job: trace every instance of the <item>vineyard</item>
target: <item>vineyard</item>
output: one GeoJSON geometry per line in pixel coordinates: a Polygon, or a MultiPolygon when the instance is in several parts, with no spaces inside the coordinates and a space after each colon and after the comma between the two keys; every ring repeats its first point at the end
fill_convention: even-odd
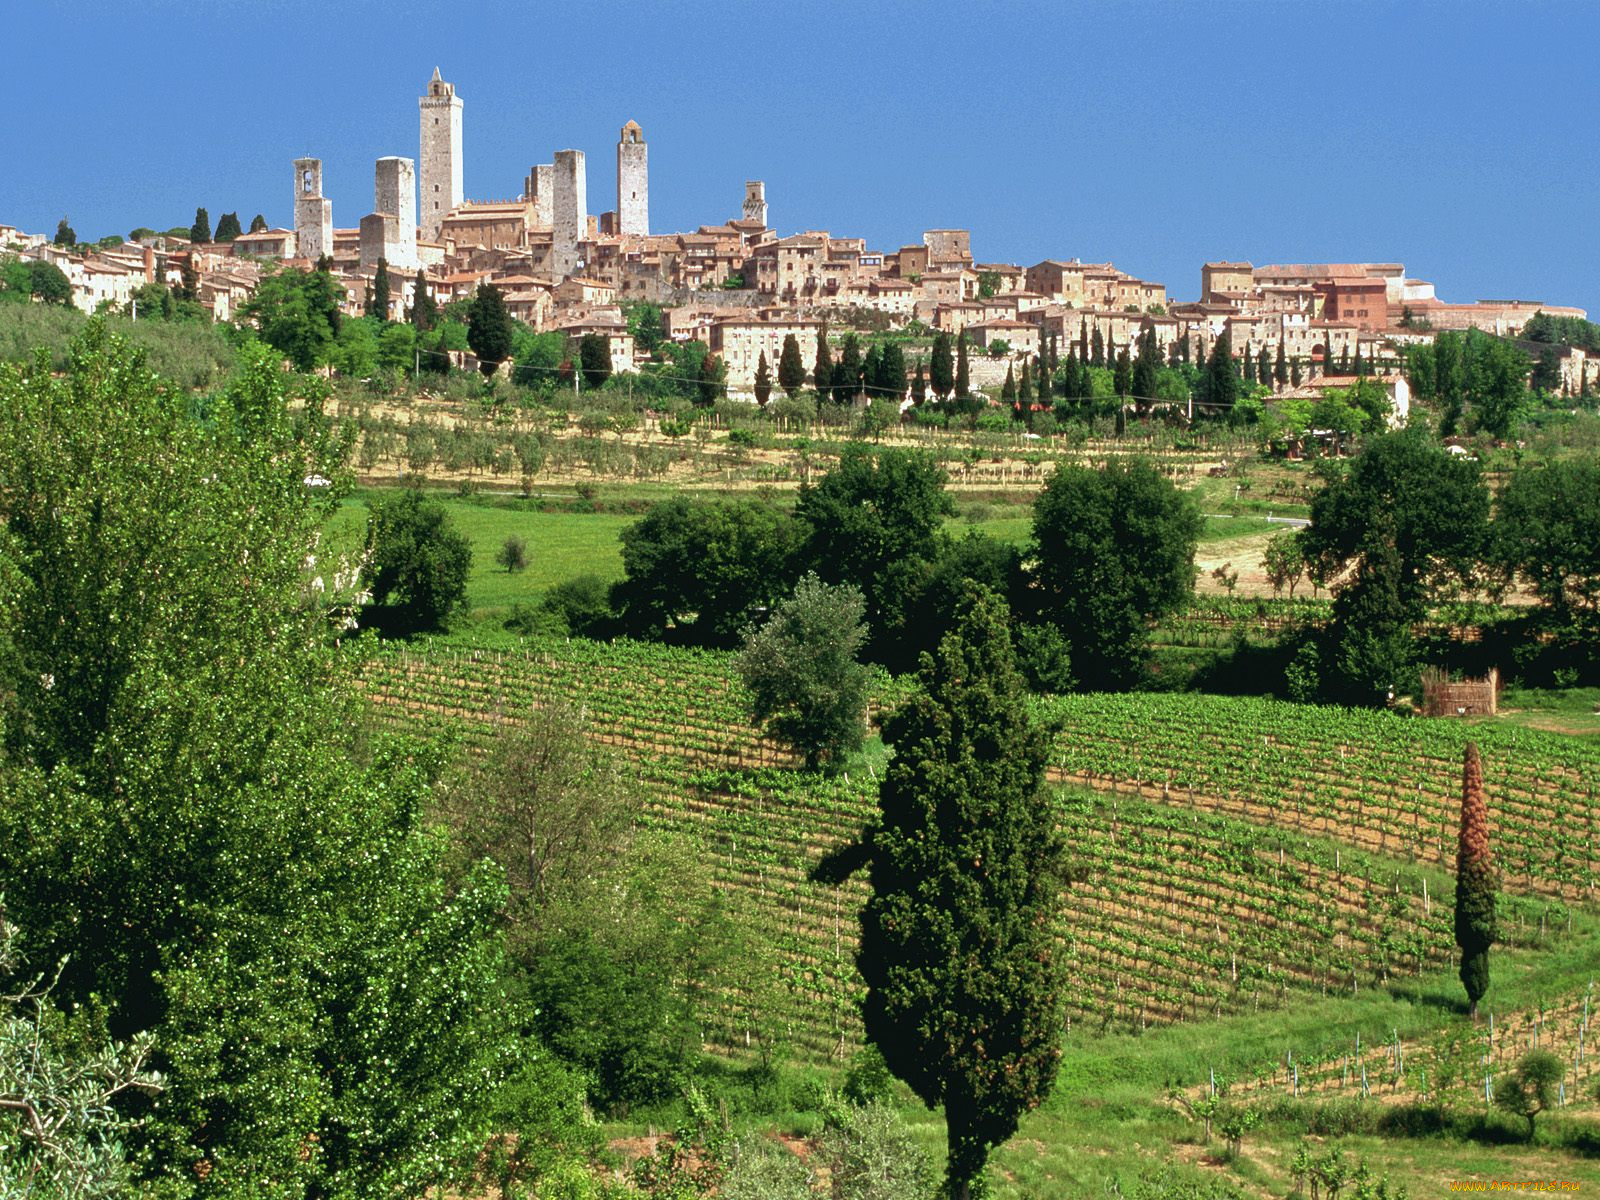
{"type": "Polygon", "coordinates": [[[1173,694],[1063,697],[1049,702],[1050,713],[1061,723],[1055,776],[1103,789],[1127,790],[1166,802],[1342,843],[1405,861],[1449,865],[1454,859],[1463,748],[1469,739],[1480,743],[1490,804],[1491,835],[1498,864],[1512,888],[1558,898],[1591,900],[1600,866],[1600,748],[1580,741],[1524,729],[1402,718],[1385,713],[1301,705],[1260,699],[1173,694]]]}
{"type": "MultiPolygon", "coordinates": [[[[1511,1072],[1522,1055],[1537,1048],[1557,1055],[1566,1069],[1556,1097],[1560,1106],[1592,1101],[1600,1066],[1592,1045],[1591,1016],[1600,1015],[1593,983],[1553,1002],[1511,1013],[1493,1014],[1474,1028],[1450,1024],[1428,1037],[1363,1043],[1358,1034],[1351,1044],[1301,1056],[1290,1053],[1259,1065],[1239,1090],[1258,1099],[1276,1096],[1307,1101],[1358,1097],[1393,1104],[1422,1102],[1464,1106],[1492,1104],[1496,1077],[1511,1072]]],[[[1195,1089],[1198,1095],[1210,1089],[1210,1082],[1195,1089]]]]}
{"type": "MultiPolygon", "coordinates": [[[[1055,797],[1076,863],[1060,932],[1070,974],[1069,1022],[1085,1030],[1128,1029],[1283,1004],[1294,995],[1348,993],[1448,963],[1452,945],[1448,877],[1433,864],[1453,848],[1453,791],[1463,731],[1454,726],[1367,718],[1335,710],[1259,709],[1250,701],[1137,696],[1072,698],[1049,703],[1061,721],[1058,774],[1101,791],[1061,789],[1055,797]]],[[[811,1056],[837,1056],[855,1037],[854,937],[863,884],[837,889],[810,883],[806,873],[824,851],[855,835],[873,810],[876,782],[872,771],[829,779],[801,772],[793,755],[752,729],[729,655],[625,642],[608,645],[574,641],[520,651],[403,650],[379,654],[363,665],[366,687],[382,724],[421,736],[456,736],[472,752],[526,708],[563,700],[582,712],[597,742],[616,747],[637,770],[648,824],[696,838],[723,884],[767,937],[778,985],[757,1005],[795,1050],[811,1056]]],[[[1514,799],[1499,819],[1512,866],[1544,885],[1545,899],[1506,900],[1501,926],[1512,944],[1563,935],[1568,915],[1560,897],[1593,874],[1583,820],[1592,821],[1593,765],[1527,734],[1483,738],[1492,787],[1514,799]],[[1569,850],[1555,855],[1537,806],[1583,796],[1569,850]],[[1538,754],[1541,769],[1517,792],[1505,783],[1538,754]]],[[[707,1040],[730,1048],[748,1043],[750,1003],[730,1004],[707,1040]]],[[[880,677],[878,704],[893,704],[899,685],[880,677]]]]}

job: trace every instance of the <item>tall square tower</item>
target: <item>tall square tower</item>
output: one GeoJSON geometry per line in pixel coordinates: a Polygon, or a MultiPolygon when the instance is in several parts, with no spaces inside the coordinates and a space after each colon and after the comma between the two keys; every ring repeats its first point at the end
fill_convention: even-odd
{"type": "Polygon", "coordinates": [[[578,268],[578,244],[588,236],[585,154],[578,150],[561,150],[554,155],[553,206],[552,271],[558,278],[573,275],[578,268]]]}
{"type": "Polygon", "coordinates": [[[639,125],[631,119],[621,130],[617,151],[617,199],[618,231],[622,234],[648,235],[648,148],[639,125]]]}
{"type": "Polygon", "coordinates": [[[437,238],[444,218],[464,201],[462,138],[463,100],[456,95],[453,85],[442,80],[437,66],[425,94],[419,98],[420,124],[421,231],[424,238],[431,240],[437,238]]]}
{"type": "Polygon", "coordinates": [[[313,157],[294,160],[293,215],[298,257],[316,260],[333,252],[331,201],[324,197],[322,188],[323,172],[322,161],[313,157]]]}

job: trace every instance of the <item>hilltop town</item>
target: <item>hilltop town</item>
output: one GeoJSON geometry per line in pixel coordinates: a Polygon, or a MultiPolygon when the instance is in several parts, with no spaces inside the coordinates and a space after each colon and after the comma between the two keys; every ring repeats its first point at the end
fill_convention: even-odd
{"type": "MultiPolygon", "coordinates": [[[[71,246],[0,223],[0,247],[59,268],[71,284],[71,302],[82,311],[131,310],[139,288],[154,281],[187,290],[215,320],[235,320],[266,271],[324,266],[338,282],[345,314],[366,314],[381,263],[389,276],[390,317],[404,319],[421,285],[439,306],[472,296],[483,282],[497,286],[512,317],[536,330],[605,338],[614,372],[631,370],[640,356],[624,308],[642,301],[662,308],[662,333],[674,341],[699,340],[722,362],[731,392],[749,394],[762,356],[775,367],[787,337],[794,335],[811,373],[820,327],[914,328],[960,336],[996,352],[974,362],[972,385],[986,388],[1041,354],[1089,356],[1091,343],[1115,349],[1151,337],[1169,360],[1200,361],[1225,333],[1234,356],[1253,363],[1262,355],[1291,364],[1294,386],[1354,361],[1398,376],[1401,349],[1445,331],[1473,328],[1514,337],[1535,314],[1584,318],[1583,309],[1524,299],[1448,303],[1398,263],[1253,264],[1246,261],[1205,262],[1195,300],[1177,300],[1166,284],[1137,278],[1110,263],[1050,258],[1028,265],[977,261],[967,229],[937,229],[893,250],[870,247],[864,239],[811,229],[782,236],[772,224],[764,182],[746,181],[737,216],[685,232],[651,232],[647,142],[638,122],[623,124],[617,145],[617,193],[611,209],[590,213],[584,151],[565,148],[529,170],[515,199],[469,199],[464,191],[463,98],[436,68],[421,97],[418,158],[386,156],[374,164],[374,209],[353,225],[336,225],[320,158],[293,160],[292,228],[271,228],[260,218],[228,241],[202,241],[145,230],[118,245],[71,246]]],[[[1600,368],[1582,348],[1563,347],[1559,363],[1561,390],[1578,395],[1600,378],[1600,368]]],[[[451,351],[453,366],[477,366],[469,351],[451,351]]]]}

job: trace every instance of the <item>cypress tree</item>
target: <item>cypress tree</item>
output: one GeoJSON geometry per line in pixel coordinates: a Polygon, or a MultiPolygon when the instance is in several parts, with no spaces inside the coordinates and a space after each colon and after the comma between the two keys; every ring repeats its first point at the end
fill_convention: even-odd
{"type": "Polygon", "coordinates": [[[1063,399],[1069,402],[1074,402],[1079,398],[1080,366],[1075,348],[1069,346],[1069,353],[1063,376],[1061,389],[1063,399]]]}
{"type": "Polygon", "coordinates": [[[249,232],[252,233],[264,232],[269,228],[264,215],[258,213],[253,217],[249,227],[249,232]]]}
{"type": "Polygon", "coordinates": [[[194,252],[185,255],[182,269],[181,299],[195,301],[199,300],[199,276],[195,261],[194,252]]]}
{"type": "Polygon", "coordinates": [[[1054,809],[1042,791],[1050,739],[1030,710],[1009,638],[1005,605],[988,590],[972,587],[955,627],[923,662],[916,692],[884,725],[884,738],[895,750],[879,789],[879,821],[866,835],[863,856],[870,865],[870,897],[862,912],[857,964],[867,988],[862,1010],[865,1031],[888,1065],[928,1106],[944,1105],[948,1142],[947,1181],[951,1197],[967,1200],[980,1183],[990,1150],[1013,1136],[1021,1115],[1042,1103],[1053,1087],[1059,1062],[1064,986],[1053,921],[1064,876],[1065,848],[1054,809]]]}
{"type": "Polygon", "coordinates": [[[1092,333],[1090,341],[1089,361],[1091,366],[1104,368],[1105,364],[1105,343],[1098,325],[1096,325],[1092,333]]]}
{"type": "Polygon", "coordinates": [[[1007,374],[1001,389],[1000,396],[1001,403],[1006,407],[1014,409],[1017,402],[1018,389],[1012,368],[1008,363],[1007,374]]]}
{"type": "Polygon", "coordinates": [[[1213,341],[1212,350],[1201,383],[1200,396],[1205,403],[1223,411],[1231,410],[1239,393],[1239,381],[1234,367],[1229,335],[1225,332],[1213,341]]]}
{"type": "Polygon", "coordinates": [[[711,408],[717,400],[725,397],[725,374],[720,360],[708,352],[702,358],[698,375],[697,388],[697,403],[702,407],[711,408]]]}
{"type": "Polygon", "coordinates": [[[880,394],[898,401],[904,398],[907,386],[907,375],[903,350],[897,342],[889,342],[880,349],[879,369],[880,373],[879,382],[880,394]]]}
{"type": "Polygon", "coordinates": [[[1461,952],[1460,977],[1467,994],[1473,1019],[1477,1016],[1478,1004],[1489,984],[1488,950],[1497,938],[1495,915],[1497,882],[1489,846],[1486,802],[1479,751],[1474,742],[1465,747],[1454,920],[1456,941],[1461,952]]]}
{"type": "Polygon", "coordinates": [[[390,283],[386,258],[380,257],[377,266],[366,309],[366,315],[387,322],[390,314],[390,283]]]}
{"type": "Polygon", "coordinates": [[[1119,349],[1115,341],[1114,334],[1108,331],[1105,339],[1104,360],[1104,366],[1114,370],[1118,357],[1119,349]]]}
{"type": "Polygon", "coordinates": [[[1059,366],[1058,343],[1058,335],[1051,333],[1048,344],[1047,373],[1054,373],[1059,366]]]}
{"type": "Polygon", "coordinates": [[[1353,372],[1359,378],[1366,376],[1366,365],[1361,351],[1358,345],[1353,364],[1353,372]]]}
{"type": "Polygon", "coordinates": [[[1272,363],[1267,347],[1263,344],[1258,354],[1256,364],[1256,381],[1261,385],[1270,386],[1272,379],[1272,363]]]}
{"type": "Polygon", "coordinates": [[[936,334],[933,342],[929,372],[929,386],[936,399],[942,401],[948,399],[954,386],[955,378],[951,340],[948,334],[940,332],[936,334]]]}
{"type": "Polygon", "coordinates": [[[763,349],[760,353],[754,380],[754,392],[757,403],[760,407],[765,408],[770,399],[772,388],[772,380],[769,366],[763,349]]]}
{"type": "Polygon", "coordinates": [[[1290,377],[1284,343],[1280,340],[1277,347],[1274,371],[1274,378],[1280,388],[1289,382],[1290,377]]]}
{"type": "Polygon", "coordinates": [[[424,271],[419,268],[414,279],[412,304],[408,312],[408,320],[419,333],[429,331],[436,325],[438,317],[438,308],[429,291],[424,271]]]}
{"type": "Polygon", "coordinates": [[[1080,318],[1080,335],[1078,349],[1078,355],[1080,362],[1087,362],[1090,357],[1090,337],[1087,316],[1080,318]]]}
{"type": "Polygon", "coordinates": [[[813,371],[813,384],[816,392],[818,403],[825,403],[831,395],[832,379],[832,358],[827,339],[827,329],[825,324],[818,329],[816,345],[815,363],[813,371]]]}
{"type": "Polygon", "coordinates": [[[1341,349],[1340,364],[1340,374],[1343,375],[1349,374],[1350,364],[1349,347],[1347,342],[1341,349]]]}
{"type": "Polygon", "coordinates": [[[212,241],[212,231],[209,216],[205,208],[201,207],[196,210],[195,220],[190,229],[190,239],[192,243],[206,243],[212,241]]]}
{"type": "Polygon", "coordinates": [[[806,373],[796,337],[793,333],[786,335],[780,356],[778,368],[778,384],[792,401],[797,395],[804,383],[806,373]]]}
{"type": "Polygon", "coordinates": [[[229,212],[222,215],[218,222],[215,233],[215,240],[220,243],[230,243],[236,240],[243,233],[237,212],[229,212]]]}
{"type": "Polygon", "coordinates": [[[882,370],[882,354],[878,346],[874,344],[868,348],[862,363],[861,370],[862,389],[870,400],[881,394],[883,389],[882,370]]]}
{"type": "Polygon", "coordinates": [[[492,375],[498,367],[512,352],[515,330],[515,326],[497,287],[491,283],[481,283],[469,307],[467,338],[469,347],[480,361],[480,369],[484,375],[492,375]]]}
{"type": "Polygon", "coordinates": [[[1300,359],[1297,355],[1292,361],[1290,365],[1290,380],[1291,386],[1298,387],[1301,383],[1303,379],[1300,359]]]}
{"type": "Polygon", "coordinates": [[[1029,361],[1025,359],[1022,366],[1021,372],[1017,380],[1017,403],[1019,407],[1025,408],[1032,403],[1034,390],[1033,379],[1029,361]]]}
{"type": "Polygon", "coordinates": [[[846,335],[840,358],[833,371],[832,384],[832,397],[835,403],[845,404],[852,403],[861,392],[862,362],[858,340],[854,333],[846,335]]]}
{"type": "Polygon", "coordinates": [[[1119,352],[1114,366],[1114,388],[1118,396],[1125,400],[1130,395],[1132,380],[1132,367],[1128,349],[1125,345],[1119,352]]]}
{"type": "Polygon", "coordinates": [[[926,400],[928,386],[924,373],[924,365],[919,356],[911,386],[911,396],[914,403],[921,406],[926,400]]]}
{"type": "Polygon", "coordinates": [[[1138,355],[1133,365],[1131,384],[1131,393],[1142,408],[1150,404],[1155,395],[1160,365],[1160,353],[1154,329],[1150,328],[1140,337],[1138,355]]]}
{"type": "Polygon", "coordinates": [[[968,358],[967,340],[964,331],[958,341],[955,377],[955,390],[957,399],[965,399],[970,391],[970,372],[968,358]]]}
{"type": "Polygon", "coordinates": [[[59,222],[57,230],[52,240],[52,244],[70,249],[76,245],[77,238],[74,229],[70,226],[68,218],[64,216],[59,222]]]}
{"type": "Polygon", "coordinates": [[[1052,386],[1051,379],[1055,369],[1055,363],[1047,365],[1041,362],[1037,373],[1036,400],[1041,410],[1046,410],[1051,406],[1052,398],[1052,386]]]}

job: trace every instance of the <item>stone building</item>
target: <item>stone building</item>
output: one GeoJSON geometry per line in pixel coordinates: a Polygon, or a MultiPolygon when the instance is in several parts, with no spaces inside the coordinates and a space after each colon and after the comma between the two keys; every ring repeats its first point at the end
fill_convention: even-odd
{"type": "Polygon", "coordinates": [[[377,160],[375,172],[375,212],[361,219],[359,236],[360,264],[362,268],[375,267],[379,257],[386,259],[391,270],[414,272],[419,265],[417,245],[415,165],[411,159],[390,156],[377,160]]]}
{"type": "Polygon", "coordinates": [[[764,228],[769,226],[768,213],[764,181],[746,181],[742,215],[744,221],[757,222],[764,228]]]}
{"type": "Polygon", "coordinates": [[[794,334],[808,373],[815,368],[817,331],[822,326],[819,320],[795,317],[779,317],[771,320],[743,316],[721,319],[711,324],[709,331],[710,352],[719,357],[726,366],[728,387],[745,391],[753,386],[760,357],[764,354],[775,385],[778,365],[786,337],[794,334]]]}
{"type": "Polygon", "coordinates": [[[648,148],[639,125],[630,119],[622,128],[617,149],[617,232],[622,235],[648,236],[648,148]]]}
{"type": "Polygon", "coordinates": [[[462,122],[463,100],[457,96],[453,85],[442,80],[437,66],[425,95],[419,98],[420,120],[420,160],[422,199],[422,235],[429,240],[437,239],[443,219],[464,201],[462,142],[462,122]]]}
{"type": "Polygon", "coordinates": [[[330,200],[323,197],[323,167],[320,159],[302,158],[294,161],[293,213],[296,255],[314,260],[333,253],[333,230],[330,200]]]}
{"type": "Polygon", "coordinates": [[[928,269],[934,271],[963,269],[971,266],[973,261],[970,245],[970,232],[965,230],[944,229],[926,231],[923,236],[928,252],[928,269]]]}
{"type": "Polygon", "coordinates": [[[532,205],[534,226],[545,229],[551,229],[553,225],[554,164],[541,164],[532,167],[524,180],[524,199],[532,205]]]}
{"type": "Polygon", "coordinates": [[[587,214],[585,157],[583,151],[570,149],[556,152],[553,174],[552,226],[553,238],[550,271],[558,277],[574,274],[579,266],[579,244],[589,236],[589,222],[587,214]]]}

